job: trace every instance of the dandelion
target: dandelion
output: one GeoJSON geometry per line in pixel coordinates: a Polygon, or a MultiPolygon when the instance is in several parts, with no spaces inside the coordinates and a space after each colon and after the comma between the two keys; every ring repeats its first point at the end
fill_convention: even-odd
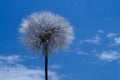
{"type": "Polygon", "coordinates": [[[60,16],[47,11],[44,12],[36,13],[34,13],[32,14],[26,18],[24,18],[21,24],[21,27],[19,29],[20,36],[20,40],[22,41],[24,45],[28,47],[29,49],[38,53],[42,53],[45,57],[45,79],[48,80],[48,56],[49,54],[54,52],[58,50],[59,49],[63,49],[67,48],[74,38],[73,35],[73,31],[72,27],[66,19],[60,16]]]}

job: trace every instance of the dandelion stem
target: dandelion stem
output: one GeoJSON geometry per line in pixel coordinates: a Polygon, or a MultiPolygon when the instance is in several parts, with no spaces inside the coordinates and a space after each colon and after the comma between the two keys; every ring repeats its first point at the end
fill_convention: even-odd
{"type": "Polygon", "coordinates": [[[46,44],[44,48],[45,56],[45,80],[48,80],[48,45],[46,44]]]}

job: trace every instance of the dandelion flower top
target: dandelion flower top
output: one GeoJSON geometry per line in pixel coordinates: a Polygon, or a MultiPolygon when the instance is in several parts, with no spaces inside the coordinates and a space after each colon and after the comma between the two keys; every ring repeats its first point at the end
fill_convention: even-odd
{"type": "Polygon", "coordinates": [[[34,13],[32,14],[26,18],[24,18],[20,26],[19,31],[20,35],[20,39],[23,43],[25,45],[29,48],[34,51],[40,52],[41,50],[42,52],[46,44],[48,46],[48,50],[49,52],[53,52],[57,50],[58,48],[62,48],[63,49],[69,45],[73,39],[74,38],[73,35],[73,31],[72,27],[65,18],[62,17],[54,14],[50,12],[44,11],[46,12],[34,13]]]}

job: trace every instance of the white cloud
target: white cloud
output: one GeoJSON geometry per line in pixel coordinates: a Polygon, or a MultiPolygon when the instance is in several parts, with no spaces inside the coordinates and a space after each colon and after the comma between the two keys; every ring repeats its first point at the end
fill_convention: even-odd
{"type": "Polygon", "coordinates": [[[0,61],[7,61],[9,63],[13,63],[21,60],[19,55],[12,55],[8,56],[0,56],[0,61]]]}
{"type": "Polygon", "coordinates": [[[106,35],[106,37],[111,39],[111,40],[108,46],[110,47],[119,46],[120,44],[120,34],[116,33],[111,33],[113,32],[109,33],[106,35]]]}
{"type": "Polygon", "coordinates": [[[83,51],[78,50],[80,51],[76,52],[80,55],[87,55],[89,54],[83,51]]]}
{"type": "Polygon", "coordinates": [[[110,62],[115,61],[120,61],[120,53],[119,49],[120,45],[120,34],[118,33],[111,32],[106,34],[107,33],[102,30],[98,30],[98,33],[106,33],[104,34],[96,34],[96,36],[94,36],[91,38],[83,39],[85,40],[80,40],[81,44],[80,42],[80,45],[77,46],[79,46],[78,49],[76,49],[77,54],[90,56],[95,57],[99,60],[110,62]],[[88,44],[93,44],[98,46],[96,46],[83,45],[87,43],[88,44]],[[108,49],[107,51],[103,49],[108,49]],[[101,54],[98,53],[102,52],[101,53],[101,54]]]}
{"type": "Polygon", "coordinates": [[[120,59],[120,53],[117,51],[104,51],[100,54],[96,56],[101,60],[103,60],[109,62],[120,59]]]}
{"type": "Polygon", "coordinates": [[[98,30],[98,33],[104,33],[104,31],[102,30],[98,30]]]}
{"type": "Polygon", "coordinates": [[[110,42],[108,46],[112,47],[119,46],[120,44],[120,37],[115,37],[111,39],[114,40],[110,42]]]}
{"type": "Polygon", "coordinates": [[[86,39],[85,42],[90,43],[97,45],[101,44],[100,43],[100,37],[97,35],[95,36],[91,39],[86,39]]]}
{"type": "MultiPolygon", "coordinates": [[[[0,66],[0,80],[44,80],[44,70],[40,69],[32,68],[30,68],[22,64],[17,63],[16,61],[18,61],[18,60],[23,58],[23,57],[15,55],[10,55],[12,56],[0,56],[0,61],[1,59],[0,66]],[[13,62],[14,64],[15,65],[10,65],[8,61],[9,61],[9,60],[13,62]]],[[[49,80],[60,80],[62,76],[60,75],[58,76],[56,72],[52,71],[48,71],[49,76],[49,80]]]]}
{"type": "MultiPolygon", "coordinates": [[[[22,65],[18,65],[13,67],[11,66],[4,66],[0,67],[0,79],[3,80],[44,80],[44,70],[40,69],[31,69],[26,67],[22,65]]],[[[58,80],[59,78],[55,72],[49,71],[49,80],[58,80]]]]}
{"type": "Polygon", "coordinates": [[[120,37],[116,38],[114,38],[115,43],[119,45],[120,43],[120,37]]]}
{"type": "Polygon", "coordinates": [[[2,56],[4,55],[0,55],[0,62],[1,64],[4,60],[7,64],[13,64],[17,62],[21,62],[25,60],[37,59],[39,57],[28,56],[24,56],[16,55],[12,55],[4,56],[6,55],[2,56]]]}
{"type": "Polygon", "coordinates": [[[10,56],[0,56],[0,60],[11,60],[9,61],[15,60],[19,60],[17,59],[21,57],[17,55],[12,55],[10,56]]]}
{"type": "Polygon", "coordinates": [[[54,65],[49,66],[50,68],[55,69],[61,69],[61,66],[56,64],[54,65]]]}
{"type": "Polygon", "coordinates": [[[110,38],[114,37],[118,35],[117,33],[108,33],[106,37],[110,38]]]}

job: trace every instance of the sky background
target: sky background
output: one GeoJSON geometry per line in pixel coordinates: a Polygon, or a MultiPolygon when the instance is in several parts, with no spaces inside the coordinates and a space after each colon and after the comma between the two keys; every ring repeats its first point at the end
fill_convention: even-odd
{"type": "Polygon", "coordinates": [[[35,12],[48,11],[50,11],[54,13],[62,16],[68,19],[69,23],[70,22],[74,29],[74,36],[75,38],[69,49],[65,51],[62,51],[58,50],[54,55],[50,56],[49,57],[49,80],[120,80],[120,0],[1,0],[0,3],[0,80],[44,80],[44,56],[41,56],[43,55],[38,56],[34,54],[29,50],[21,44],[18,38],[19,36],[18,29],[20,26],[22,19],[28,15],[29,15],[35,12]]]}

